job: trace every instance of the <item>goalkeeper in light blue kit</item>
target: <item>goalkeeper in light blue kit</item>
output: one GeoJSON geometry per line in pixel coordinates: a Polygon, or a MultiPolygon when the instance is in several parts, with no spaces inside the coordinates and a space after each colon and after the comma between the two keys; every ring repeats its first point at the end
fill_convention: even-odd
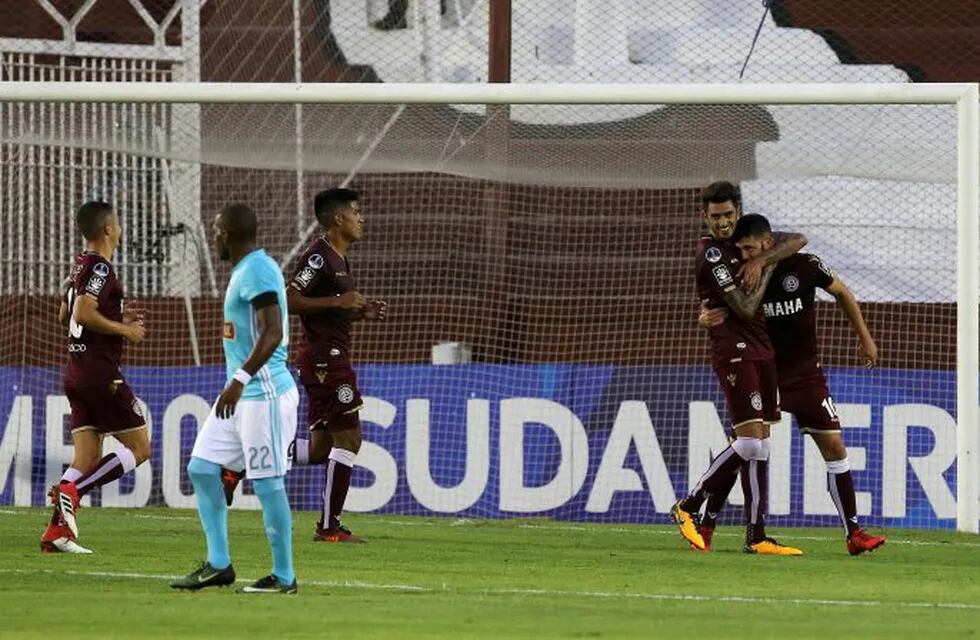
{"type": "Polygon", "coordinates": [[[226,206],[214,222],[215,245],[220,258],[231,262],[232,270],[224,301],[223,341],[227,370],[227,383],[198,434],[188,467],[207,543],[208,557],[196,571],[171,583],[172,588],[195,590],[210,586],[226,586],[235,582],[227,536],[227,508],[221,476],[223,468],[246,473],[261,503],[266,533],[272,550],[272,573],[241,590],[248,593],[297,593],[297,584],[293,568],[291,515],[283,480],[289,467],[287,448],[295,437],[298,401],[296,385],[286,366],[289,330],[284,278],[276,262],[256,246],[256,214],[244,204],[226,206]]]}

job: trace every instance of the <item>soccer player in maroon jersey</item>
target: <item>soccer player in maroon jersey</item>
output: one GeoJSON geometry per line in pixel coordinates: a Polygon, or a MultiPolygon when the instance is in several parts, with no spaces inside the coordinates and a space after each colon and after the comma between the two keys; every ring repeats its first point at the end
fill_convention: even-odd
{"type": "Polygon", "coordinates": [[[123,308],[124,291],[110,260],[120,241],[121,231],[118,216],[109,203],[93,201],[82,205],[76,215],[77,224],[86,241],[86,250],[76,257],[65,297],[60,305],[59,321],[68,328],[68,363],[64,372],[64,387],[71,409],[71,431],[73,443],[73,460],[60,481],[48,494],[56,506],[50,524],[41,539],[42,552],[78,551],[76,514],[80,498],[96,487],[116,480],[149,458],[150,446],[144,418],[134,395],[119,370],[124,340],[137,345],[145,336],[143,309],[123,308]],[[120,451],[102,456],[102,442],[105,435],[112,435],[126,447],[120,451]]]}
{"type": "Polygon", "coordinates": [[[674,505],[670,514],[686,540],[696,549],[703,550],[707,547],[695,516],[708,498],[722,492],[727,496],[740,469],[745,502],[746,536],[743,550],[748,553],[767,555],[801,555],[803,551],[782,545],[766,535],[765,526],[768,498],[769,425],[779,420],[779,405],[773,352],[759,304],[776,262],[793,254],[805,245],[806,239],[801,234],[783,234],[777,245],[759,256],[759,260],[744,268],[731,237],[741,213],[740,189],[728,182],[715,182],[702,192],[702,214],[710,236],[701,240],[696,256],[696,283],[701,303],[710,308],[728,308],[732,313],[728,321],[711,328],[712,365],[725,393],[735,439],[725,450],[716,457],[686,498],[674,505]],[[740,277],[750,293],[739,288],[740,277]]]}
{"type": "MultiPolygon", "coordinates": [[[[868,329],[856,299],[847,286],[813,254],[795,254],[778,263],[763,296],[762,306],[768,333],[773,345],[782,407],[795,416],[801,432],[812,437],[826,463],[829,491],[842,523],[848,552],[853,555],[876,549],[885,543],[885,538],[870,535],[859,526],[854,487],[838,416],[817,353],[815,294],[818,287],[833,295],[847,317],[858,339],[860,352],[865,365],[870,368],[877,364],[878,349],[868,329]]],[[[732,238],[745,260],[751,260],[771,248],[773,240],[770,224],[764,216],[751,214],[739,219],[732,238]]],[[[724,501],[724,497],[710,499],[700,528],[702,532],[713,530],[716,516],[724,501]]],[[[727,314],[724,309],[704,310],[699,320],[702,327],[708,328],[725,324],[727,314]]]]}
{"type": "Polygon", "coordinates": [[[363,236],[363,218],[356,190],[333,188],[319,192],[314,199],[314,210],[322,231],[298,261],[294,276],[287,290],[289,312],[300,315],[304,337],[298,360],[300,379],[307,393],[310,439],[296,439],[293,447],[294,461],[297,465],[326,464],[321,517],[317,523],[314,540],[328,542],[364,542],[341,525],[340,517],[350,485],[352,469],[361,444],[361,429],[359,417],[362,402],[351,360],[351,324],[360,319],[381,320],[386,316],[387,305],[384,301],[367,299],[357,290],[347,255],[352,244],[363,236]]]}

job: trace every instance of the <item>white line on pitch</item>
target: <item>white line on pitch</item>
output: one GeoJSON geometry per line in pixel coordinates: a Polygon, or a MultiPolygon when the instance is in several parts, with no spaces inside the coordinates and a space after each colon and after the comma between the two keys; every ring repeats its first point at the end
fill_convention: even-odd
{"type": "MultiPolygon", "coordinates": [[[[804,598],[776,598],[766,597],[681,594],[666,594],[629,592],[502,588],[472,589],[455,589],[447,586],[437,587],[407,584],[383,584],[358,581],[327,581],[305,580],[301,584],[308,586],[350,588],[372,590],[403,591],[431,593],[449,593],[459,595],[477,594],[490,595],[529,595],[609,599],[633,599],[657,601],[678,601],[717,602],[751,604],[791,604],[811,606],[881,607],[956,609],[961,610],[980,610],[980,604],[962,603],[922,602],[804,598]]],[[[127,572],[86,571],[42,569],[0,569],[0,573],[63,575],[99,577],[163,580],[171,580],[181,576],[127,572]]],[[[237,579],[237,583],[251,583],[253,579],[237,579]]]]}

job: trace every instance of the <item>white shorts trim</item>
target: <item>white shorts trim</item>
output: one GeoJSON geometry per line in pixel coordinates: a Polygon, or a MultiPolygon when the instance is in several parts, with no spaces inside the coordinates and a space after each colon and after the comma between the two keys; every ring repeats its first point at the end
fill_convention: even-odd
{"type": "Polygon", "coordinates": [[[240,400],[231,419],[221,419],[217,417],[213,406],[204,424],[199,431],[191,455],[236,471],[245,471],[248,479],[257,479],[284,476],[291,466],[286,452],[296,433],[299,396],[295,388],[271,400],[240,400]]]}

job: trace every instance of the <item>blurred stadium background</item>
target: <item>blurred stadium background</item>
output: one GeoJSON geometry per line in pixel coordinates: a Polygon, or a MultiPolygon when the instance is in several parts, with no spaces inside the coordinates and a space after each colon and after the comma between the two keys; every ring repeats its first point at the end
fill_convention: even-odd
{"type": "MultiPolygon", "coordinates": [[[[691,258],[699,231],[697,191],[715,178],[742,182],[746,209],[768,215],[779,228],[799,230],[857,294],[883,356],[879,371],[857,369],[856,341],[832,302],[820,306],[822,352],[847,431],[863,519],[871,524],[946,529],[955,525],[955,253],[956,231],[955,110],[949,107],[535,106],[13,104],[0,102],[0,408],[0,504],[37,505],[70,456],[59,377],[64,340],[55,318],[63,278],[81,244],[72,213],[86,199],[108,199],[121,211],[124,237],[117,259],[129,297],[150,308],[148,340],[125,354],[126,371],[152,422],[155,456],[131,478],[95,497],[102,505],[191,507],[194,501],[182,472],[198,422],[221,387],[220,303],[227,271],[209,252],[211,219],[226,202],[246,201],[261,213],[260,241],[289,273],[313,231],[312,195],[324,187],[346,183],[362,192],[367,233],[351,258],[360,290],[391,303],[386,323],[357,326],[354,344],[364,393],[366,441],[349,503],[352,511],[492,517],[527,515],[614,522],[664,523],[671,503],[724,442],[724,406],[707,363],[707,340],[697,332],[691,258]]],[[[25,0],[0,6],[0,72],[4,81],[387,82],[739,83],[753,83],[820,82],[854,83],[976,81],[980,76],[980,16],[973,1],[840,0],[620,0],[601,2],[465,0],[240,0],[25,0]]],[[[776,524],[833,526],[837,518],[824,486],[823,462],[786,419],[774,457],[772,511],[776,524]]],[[[316,509],[319,475],[303,470],[290,480],[294,506],[316,509]]],[[[258,504],[245,494],[238,506],[258,504]]]]}

